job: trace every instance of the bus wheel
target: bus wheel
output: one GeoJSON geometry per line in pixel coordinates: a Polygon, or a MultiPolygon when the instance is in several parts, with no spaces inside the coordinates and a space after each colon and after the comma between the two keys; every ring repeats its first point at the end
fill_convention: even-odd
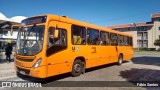
{"type": "Polygon", "coordinates": [[[86,66],[85,62],[82,62],[83,67],[82,70],[82,74],[86,73],[85,72],[85,68],[86,66]]]}
{"type": "Polygon", "coordinates": [[[121,65],[123,62],[123,56],[121,55],[119,55],[118,60],[118,65],[121,65]]]}
{"type": "Polygon", "coordinates": [[[77,77],[75,76],[80,76],[82,72],[83,66],[82,62],[80,61],[82,60],[75,60],[72,67],[72,73],[71,71],[72,76],[77,77]]]}

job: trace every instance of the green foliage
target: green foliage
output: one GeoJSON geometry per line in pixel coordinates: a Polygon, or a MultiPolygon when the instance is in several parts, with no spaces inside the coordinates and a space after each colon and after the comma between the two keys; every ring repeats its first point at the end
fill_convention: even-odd
{"type": "Polygon", "coordinates": [[[160,52],[160,48],[158,48],[157,51],[160,52]]]}
{"type": "Polygon", "coordinates": [[[160,46],[160,39],[156,39],[154,43],[155,46],[160,46]]]}
{"type": "Polygon", "coordinates": [[[156,51],[156,48],[148,48],[147,51],[156,51]]]}
{"type": "MultiPolygon", "coordinates": [[[[156,48],[139,48],[139,51],[156,51],[156,48]]],[[[138,48],[134,48],[134,51],[138,51],[138,48]]]]}

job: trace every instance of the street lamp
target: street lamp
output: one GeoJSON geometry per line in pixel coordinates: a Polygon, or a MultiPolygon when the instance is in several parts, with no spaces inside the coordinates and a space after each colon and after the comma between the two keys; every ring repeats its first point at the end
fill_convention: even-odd
{"type": "MultiPolygon", "coordinates": [[[[133,23],[133,25],[134,29],[138,32],[137,28],[136,23],[133,23]]],[[[137,48],[139,52],[139,39],[137,37],[137,41],[138,45],[137,48]]]]}

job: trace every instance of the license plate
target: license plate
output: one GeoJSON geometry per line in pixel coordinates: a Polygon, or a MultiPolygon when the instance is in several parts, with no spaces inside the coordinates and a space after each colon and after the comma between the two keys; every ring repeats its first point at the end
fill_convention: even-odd
{"type": "Polygon", "coordinates": [[[23,71],[20,71],[21,74],[25,75],[27,74],[23,71]]]}

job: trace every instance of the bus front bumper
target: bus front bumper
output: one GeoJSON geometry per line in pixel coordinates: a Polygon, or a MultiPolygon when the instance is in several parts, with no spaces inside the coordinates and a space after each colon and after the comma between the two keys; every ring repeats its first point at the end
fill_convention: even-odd
{"type": "Polygon", "coordinates": [[[20,74],[29,76],[39,78],[46,78],[47,77],[46,72],[46,66],[41,66],[37,68],[31,68],[21,67],[17,65],[15,65],[15,70],[20,73],[20,74]]]}

